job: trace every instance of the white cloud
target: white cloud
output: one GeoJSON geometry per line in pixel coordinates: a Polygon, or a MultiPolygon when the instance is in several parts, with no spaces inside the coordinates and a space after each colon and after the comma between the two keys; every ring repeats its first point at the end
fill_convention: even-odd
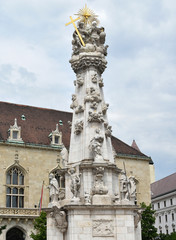
{"type": "MultiPolygon", "coordinates": [[[[114,135],[131,145],[133,137],[144,153],[152,156],[156,166],[157,177],[163,177],[171,172],[175,163],[176,153],[175,148],[176,142],[175,137],[176,129],[175,125],[176,119],[176,83],[175,79],[176,73],[175,43],[176,35],[175,31],[176,25],[176,0],[154,0],[144,1],[136,0],[132,1],[112,0],[108,1],[102,0],[89,0],[86,4],[100,16],[101,24],[106,28],[108,49],[108,67],[103,75],[105,84],[105,100],[111,104],[108,112],[110,121],[113,126],[114,135]],[[168,164],[163,161],[163,157],[167,157],[168,164]],[[162,160],[163,168],[159,167],[162,160]]],[[[71,94],[74,90],[73,82],[75,76],[68,62],[71,55],[71,45],[73,26],[65,27],[65,23],[69,21],[69,17],[85,5],[77,0],[64,1],[50,0],[7,0],[1,1],[0,8],[1,21],[0,34],[0,81],[1,85],[0,92],[1,100],[31,105],[60,109],[69,111],[70,99],[71,94]]]]}

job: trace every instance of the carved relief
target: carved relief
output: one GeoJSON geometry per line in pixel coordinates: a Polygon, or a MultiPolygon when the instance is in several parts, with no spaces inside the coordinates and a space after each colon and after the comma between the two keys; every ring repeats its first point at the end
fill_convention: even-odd
{"type": "Polygon", "coordinates": [[[104,122],[104,120],[102,112],[97,112],[99,113],[89,111],[88,123],[89,122],[99,122],[100,123],[104,122]]]}
{"type": "Polygon", "coordinates": [[[76,84],[78,87],[79,88],[84,84],[84,80],[82,76],[80,75],[82,74],[78,74],[77,77],[76,84]]]}
{"type": "Polygon", "coordinates": [[[66,213],[63,211],[59,211],[61,210],[57,207],[55,205],[52,209],[52,211],[50,215],[51,217],[55,218],[55,224],[57,228],[58,226],[59,231],[62,233],[66,231],[68,224],[66,220],[66,213]]]}
{"type": "Polygon", "coordinates": [[[96,73],[97,74],[93,74],[91,78],[91,79],[93,83],[97,83],[98,81],[98,74],[96,73]]]}
{"type": "Polygon", "coordinates": [[[93,101],[90,105],[90,109],[91,108],[95,110],[97,109],[98,105],[98,103],[94,101],[94,103],[93,101]]]}
{"type": "Polygon", "coordinates": [[[77,114],[83,112],[84,112],[84,107],[81,105],[80,105],[76,108],[75,113],[77,114]]]}
{"type": "Polygon", "coordinates": [[[77,136],[78,135],[82,132],[83,128],[83,120],[79,120],[81,121],[77,121],[74,126],[75,128],[74,132],[77,136]]]}
{"type": "Polygon", "coordinates": [[[72,97],[72,104],[70,106],[71,109],[73,109],[77,107],[78,105],[78,103],[77,98],[75,94],[73,94],[72,97]]]}
{"type": "Polygon", "coordinates": [[[121,173],[120,182],[120,188],[121,200],[125,200],[129,201],[130,200],[129,185],[129,180],[125,172],[122,171],[121,173]]]}
{"type": "Polygon", "coordinates": [[[98,82],[99,83],[99,87],[103,87],[104,86],[103,79],[104,78],[100,78],[98,82]]]}
{"type": "Polygon", "coordinates": [[[78,175],[76,172],[75,168],[72,168],[68,170],[68,174],[70,175],[71,180],[70,189],[73,195],[72,199],[74,200],[79,199],[78,197],[79,193],[80,185],[81,187],[80,178],[81,174],[78,175]]]}
{"type": "Polygon", "coordinates": [[[129,183],[130,187],[129,185],[130,191],[130,199],[134,199],[135,201],[136,195],[136,185],[134,176],[130,176],[129,179],[129,183]]]}
{"type": "Polygon", "coordinates": [[[61,152],[62,165],[65,167],[67,165],[68,161],[68,151],[65,147],[64,145],[61,152]]]}
{"type": "Polygon", "coordinates": [[[87,92],[87,95],[84,100],[84,102],[97,102],[98,103],[102,101],[100,96],[100,92],[99,94],[95,89],[96,88],[90,87],[92,88],[87,89],[86,94],[87,92]]]}
{"type": "Polygon", "coordinates": [[[19,209],[15,208],[16,209],[12,208],[0,208],[0,214],[3,215],[12,215],[10,214],[15,215],[19,215],[23,216],[22,215],[26,216],[39,215],[39,210],[37,209],[23,209],[17,208],[19,209]]]}
{"type": "Polygon", "coordinates": [[[48,206],[50,207],[54,205],[58,205],[59,193],[59,187],[57,179],[55,178],[53,173],[52,172],[49,176],[50,183],[48,187],[49,188],[50,202],[48,206]]]}
{"type": "Polygon", "coordinates": [[[95,131],[95,135],[93,139],[90,142],[89,148],[91,152],[92,151],[94,157],[94,161],[97,162],[102,162],[103,160],[102,151],[102,147],[104,139],[100,132],[100,129],[96,129],[95,131]]]}
{"type": "Polygon", "coordinates": [[[84,195],[84,199],[85,205],[91,205],[91,195],[87,192],[85,192],[84,195]]]}
{"type": "Polygon", "coordinates": [[[94,195],[96,194],[100,195],[104,195],[108,193],[108,189],[104,184],[103,178],[104,172],[104,167],[97,167],[95,171],[95,176],[96,174],[94,184],[92,191],[93,196],[94,195]]]}
{"type": "Polygon", "coordinates": [[[103,103],[102,107],[102,111],[104,115],[105,115],[109,106],[109,104],[103,103]]]}
{"type": "Polygon", "coordinates": [[[138,210],[135,212],[134,219],[134,223],[136,229],[138,227],[138,223],[141,221],[142,217],[142,210],[138,210]]]}
{"type": "Polygon", "coordinates": [[[94,237],[113,237],[114,235],[114,228],[113,221],[111,220],[103,219],[99,219],[97,220],[93,220],[92,229],[93,238],[94,237]]]}
{"type": "Polygon", "coordinates": [[[102,27],[97,27],[97,23],[98,22],[94,21],[90,24],[87,25],[80,21],[79,23],[78,21],[78,30],[85,44],[84,48],[81,43],[80,39],[76,31],[75,30],[73,34],[72,47],[73,51],[73,55],[77,55],[81,52],[90,52],[88,51],[95,52],[99,52],[104,55],[106,56],[107,54],[107,49],[108,45],[104,46],[106,34],[105,35],[104,28],[102,27]]]}
{"type": "Polygon", "coordinates": [[[125,200],[129,201],[131,200],[134,204],[136,197],[136,184],[134,180],[136,179],[133,176],[127,177],[126,172],[121,171],[123,172],[121,172],[120,184],[121,200],[125,200]]]}
{"type": "Polygon", "coordinates": [[[112,131],[112,127],[107,124],[109,123],[105,122],[104,121],[105,131],[105,136],[107,137],[111,137],[112,131]]]}
{"type": "Polygon", "coordinates": [[[114,205],[119,205],[120,203],[120,197],[118,193],[115,193],[114,196],[114,200],[113,198],[114,205]]]}
{"type": "Polygon", "coordinates": [[[107,65],[107,61],[103,58],[97,54],[96,55],[98,56],[94,56],[90,55],[92,56],[85,55],[78,59],[76,58],[71,57],[73,58],[70,60],[71,66],[74,72],[77,73],[78,71],[86,68],[92,66],[96,68],[97,68],[101,75],[103,73],[107,65]]]}

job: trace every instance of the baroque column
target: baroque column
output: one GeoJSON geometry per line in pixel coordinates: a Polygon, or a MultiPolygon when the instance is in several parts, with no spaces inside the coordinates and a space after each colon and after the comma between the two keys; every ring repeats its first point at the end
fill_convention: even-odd
{"type": "Polygon", "coordinates": [[[72,96],[72,103],[70,107],[73,109],[73,115],[70,147],[68,163],[75,163],[84,160],[92,160],[95,162],[114,162],[112,150],[111,137],[111,126],[109,126],[107,115],[107,111],[109,104],[106,103],[104,99],[103,88],[104,84],[102,76],[107,64],[106,58],[108,45],[105,45],[105,39],[106,35],[103,27],[98,27],[97,25],[98,19],[95,17],[88,22],[84,21],[78,21],[78,30],[86,46],[83,46],[78,36],[76,30],[73,34],[72,46],[73,52],[70,62],[72,68],[76,74],[76,79],[74,82],[75,88],[75,92],[72,96]]]}

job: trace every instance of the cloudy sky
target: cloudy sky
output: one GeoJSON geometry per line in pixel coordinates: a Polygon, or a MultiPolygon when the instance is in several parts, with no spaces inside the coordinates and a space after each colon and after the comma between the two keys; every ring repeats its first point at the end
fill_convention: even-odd
{"type": "Polygon", "coordinates": [[[130,145],[133,139],[135,139],[141,151],[152,158],[155,164],[156,176],[157,180],[171,174],[176,171],[176,44],[176,0],[92,0],[86,1],[74,0],[0,0],[0,101],[4,101],[21,104],[70,111],[71,95],[74,91],[73,81],[75,80],[75,75],[70,67],[69,60],[71,56],[71,45],[73,26],[65,26],[71,16],[86,4],[99,15],[99,19],[107,34],[106,42],[109,46],[108,51],[108,67],[103,75],[105,85],[104,89],[106,102],[110,104],[108,112],[109,121],[113,127],[113,134],[120,139],[130,145]]]}

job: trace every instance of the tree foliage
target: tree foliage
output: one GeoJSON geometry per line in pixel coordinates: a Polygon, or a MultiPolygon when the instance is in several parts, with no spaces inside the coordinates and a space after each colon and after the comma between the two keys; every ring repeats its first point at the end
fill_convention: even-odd
{"type": "Polygon", "coordinates": [[[142,240],[151,240],[155,239],[155,238],[157,235],[157,230],[154,225],[155,223],[155,219],[154,215],[155,211],[153,210],[152,209],[151,204],[147,206],[144,202],[143,204],[142,202],[141,207],[143,209],[142,216],[141,224],[142,232],[142,240]]]}
{"type": "Polygon", "coordinates": [[[176,233],[174,232],[170,234],[162,234],[164,233],[160,234],[159,235],[157,239],[160,240],[176,240],[176,233]]]}
{"type": "Polygon", "coordinates": [[[6,229],[6,225],[4,225],[0,227],[0,235],[1,235],[3,230],[6,229]]]}
{"type": "Polygon", "coordinates": [[[46,214],[45,212],[41,212],[41,213],[39,217],[35,219],[34,224],[34,228],[36,231],[36,233],[32,232],[30,236],[32,239],[37,240],[46,240],[46,214]]]}

